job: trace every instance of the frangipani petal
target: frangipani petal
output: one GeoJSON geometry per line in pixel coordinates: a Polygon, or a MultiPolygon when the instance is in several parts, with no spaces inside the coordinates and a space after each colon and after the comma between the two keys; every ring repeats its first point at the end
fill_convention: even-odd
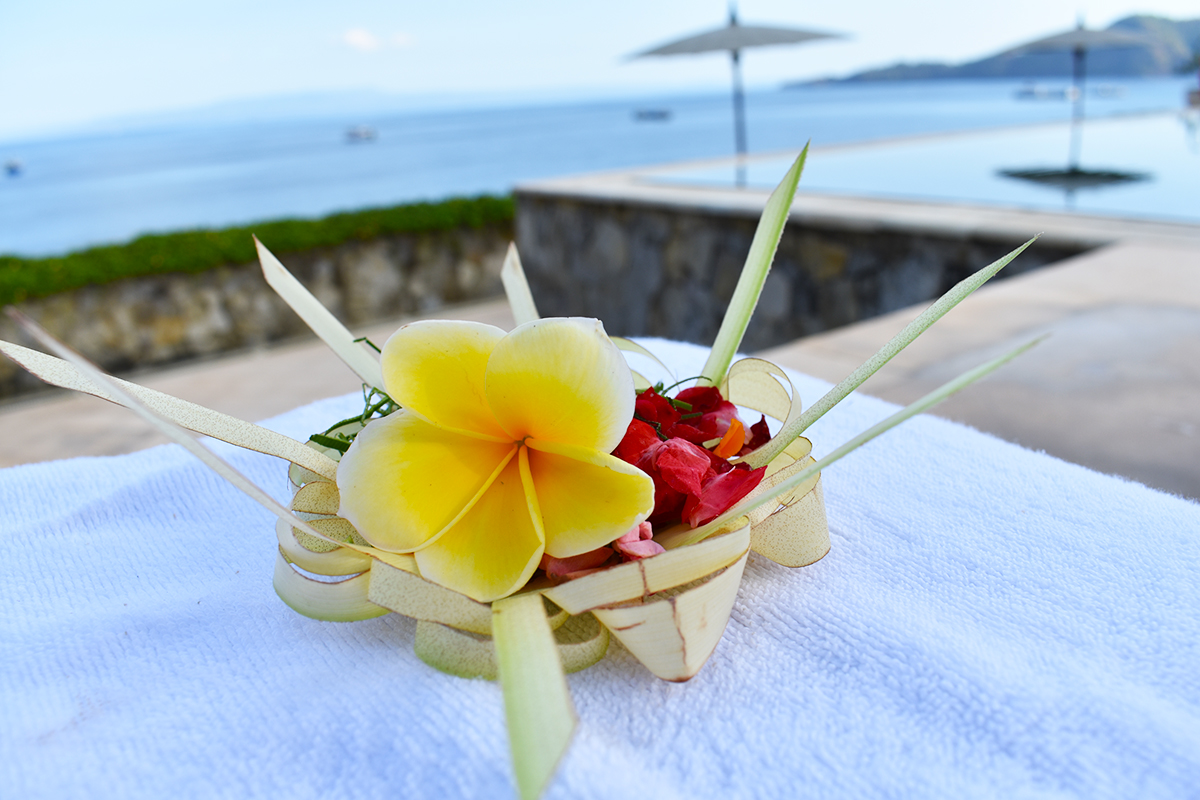
{"type": "Polygon", "coordinates": [[[497,421],[514,440],[531,438],[574,445],[611,453],[623,437],[633,413],[635,397],[632,375],[619,350],[610,342],[599,320],[576,318],[542,319],[519,326],[496,345],[488,362],[484,391],[497,421]]]}
{"type": "Polygon", "coordinates": [[[494,326],[471,322],[429,320],[405,325],[389,338],[383,349],[381,363],[386,391],[394,401],[440,427],[461,432],[471,432],[511,440],[497,424],[484,396],[484,378],[489,356],[496,345],[505,335],[504,331],[494,326]]]}
{"type": "Polygon", "coordinates": [[[595,319],[547,319],[528,322],[507,335],[495,327],[469,323],[425,322],[402,327],[386,344],[383,360],[384,388],[404,409],[363,429],[343,458],[337,481],[342,500],[339,511],[372,544],[386,551],[412,553],[424,578],[487,603],[515,592],[531,577],[547,548],[543,518],[551,525],[552,556],[571,556],[607,545],[644,520],[654,507],[654,482],[638,469],[607,454],[622,440],[634,411],[634,382],[622,355],[595,319]]]}
{"type": "Polygon", "coordinates": [[[431,425],[405,409],[366,425],[340,462],[337,477],[340,499],[339,513],[374,547],[393,552],[411,551],[427,543],[465,510],[516,446],[511,442],[497,443],[460,435],[431,425]]]}
{"type": "Polygon", "coordinates": [[[481,602],[489,602],[513,593],[528,581],[540,562],[543,551],[543,540],[533,521],[520,473],[519,458],[512,458],[492,484],[469,511],[433,543],[415,553],[421,576],[481,602]]]}
{"type": "Polygon", "coordinates": [[[558,559],[581,554],[610,543],[646,519],[654,508],[654,485],[652,479],[640,469],[608,454],[582,448],[531,440],[528,452],[531,474],[541,512],[547,553],[558,559]]]}

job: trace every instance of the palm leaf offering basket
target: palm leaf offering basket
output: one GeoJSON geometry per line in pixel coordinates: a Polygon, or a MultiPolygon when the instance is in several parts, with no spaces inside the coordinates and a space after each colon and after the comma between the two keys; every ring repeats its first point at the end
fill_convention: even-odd
{"type": "MultiPolygon", "coordinates": [[[[498,679],[502,686],[516,784],[521,797],[535,797],[545,790],[577,724],[563,673],[585,669],[603,658],[614,637],[656,677],[683,682],[697,674],[724,634],[751,551],[788,567],[809,566],[829,552],[830,539],[822,493],[821,470],[871,439],[1003,365],[1029,345],[968,372],[816,460],[804,431],[932,324],[1011,261],[1027,244],[956,285],[817,403],[805,409],[784,370],[764,360],[734,357],[771,266],[805,160],[806,148],[768,199],[737,287],[698,384],[717,388],[723,399],[774,420],[769,440],[729,460],[762,473],[752,491],[701,524],[681,524],[654,531],[657,554],[591,570],[565,581],[539,574],[500,596],[480,598],[435,581],[422,565],[420,547],[384,547],[356,527],[345,514],[346,469],[338,470],[348,443],[380,423],[379,407],[400,408],[385,395],[381,361],[324,309],[262,244],[258,245],[264,275],[274,289],[363,381],[369,404],[361,418],[345,420],[306,443],[170,396],[104,375],[14,310],[9,313],[59,358],[1,341],[0,351],[48,383],[98,396],[134,410],[278,516],[274,588],[294,611],[322,621],[356,621],[394,612],[417,620],[414,647],[419,658],[437,669],[464,678],[498,679]],[[184,432],[182,428],[286,460],[292,496],[286,507],[184,432]]],[[[514,247],[510,249],[501,276],[520,332],[541,323],[514,247]]],[[[636,342],[603,337],[604,344],[653,366],[654,355],[636,342]]],[[[620,361],[623,380],[644,391],[651,383],[620,361]]],[[[521,480],[528,478],[526,441],[519,441],[521,480]]]]}

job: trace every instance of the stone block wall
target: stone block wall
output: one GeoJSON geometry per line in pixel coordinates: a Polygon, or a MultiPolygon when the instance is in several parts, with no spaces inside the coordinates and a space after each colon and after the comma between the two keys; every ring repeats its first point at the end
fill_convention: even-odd
{"type": "MultiPolygon", "coordinates": [[[[516,237],[523,265],[540,312],[545,315],[581,315],[602,318],[610,335],[658,336],[711,345],[744,264],[757,223],[757,215],[727,214],[684,207],[584,199],[533,192],[516,193],[516,237]]],[[[773,266],[741,349],[749,353],[936,298],[963,278],[1019,246],[1021,242],[885,229],[868,230],[826,222],[818,226],[793,218],[785,228],[773,266]]],[[[1002,277],[1037,268],[1078,253],[1080,249],[1036,244],[1000,273],[1002,277]]]]}
{"type": "MultiPolygon", "coordinates": [[[[110,372],[122,372],[253,347],[287,338],[308,335],[308,328],[267,285],[256,263],[221,267],[201,273],[155,275],[91,287],[21,303],[18,307],[63,341],[110,372]]],[[[417,234],[396,234],[365,242],[354,241],[335,247],[282,255],[280,259],[345,325],[355,326],[466,301],[494,297],[502,292],[499,274],[512,232],[506,226],[417,234]]],[[[0,398],[44,389],[43,383],[0,356],[0,398]]],[[[0,316],[0,338],[29,346],[29,342],[8,318],[0,316]]]]}

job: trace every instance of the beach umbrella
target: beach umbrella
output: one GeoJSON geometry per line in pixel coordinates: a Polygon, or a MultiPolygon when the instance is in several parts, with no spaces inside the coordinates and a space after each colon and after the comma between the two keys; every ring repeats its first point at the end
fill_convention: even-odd
{"type": "Polygon", "coordinates": [[[1084,89],[1086,69],[1086,55],[1089,50],[1114,49],[1144,47],[1151,44],[1151,40],[1144,36],[1112,30],[1098,30],[1086,29],[1081,21],[1075,29],[1031,41],[1002,52],[1000,56],[1018,56],[1038,53],[1067,52],[1072,53],[1072,75],[1074,99],[1072,118],[1069,157],[1069,171],[1078,171],[1081,145],[1081,125],[1084,114],[1084,89]]]}
{"type": "Polygon", "coordinates": [[[731,7],[729,21],[726,26],[690,36],[636,53],[629,58],[701,54],[726,50],[730,54],[733,79],[733,99],[736,151],[739,156],[746,154],[746,139],[744,101],[740,62],[742,50],[754,47],[797,44],[823,39],[844,38],[841,34],[784,27],[743,25],[739,24],[735,7],[731,7]]]}

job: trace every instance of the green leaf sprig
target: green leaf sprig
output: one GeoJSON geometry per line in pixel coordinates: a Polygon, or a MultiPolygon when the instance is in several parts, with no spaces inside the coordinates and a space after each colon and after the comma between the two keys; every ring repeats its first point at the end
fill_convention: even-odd
{"type": "MultiPolygon", "coordinates": [[[[333,449],[343,454],[348,450],[360,430],[370,421],[388,416],[402,407],[382,390],[363,384],[364,410],[358,415],[338,421],[322,432],[311,435],[308,440],[319,445],[333,449]],[[337,429],[352,426],[349,431],[341,431],[337,429]]],[[[372,343],[364,337],[363,341],[374,348],[372,343]]]]}

